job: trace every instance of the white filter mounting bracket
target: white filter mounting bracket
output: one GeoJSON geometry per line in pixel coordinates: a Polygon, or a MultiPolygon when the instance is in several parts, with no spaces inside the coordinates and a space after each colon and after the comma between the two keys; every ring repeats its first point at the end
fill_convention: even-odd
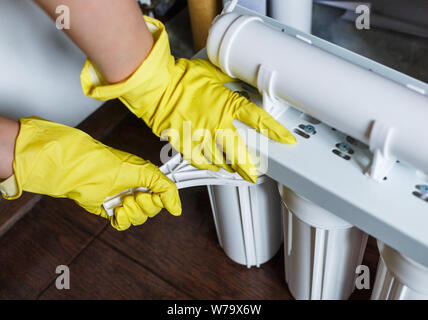
{"type": "Polygon", "coordinates": [[[394,132],[394,128],[388,124],[378,120],[373,122],[373,124],[370,136],[369,145],[370,149],[373,153],[373,158],[371,163],[366,172],[370,177],[377,181],[381,181],[386,177],[393,167],[397,160],[391,157],[389,151],[389,142],[390,142],[394,132]]]}
{"type": "MultiPolygon", "coordinates": [[[[176,184],[178,189],[199,186],[212,185],[252,186],[253,184],[243,179],[236,173],[231,173],[221,169],[219,171],[201,170],[194,167],[187,161],[182,158],[180,154],[178,154],[159,168],[161,172],[165,174],[168,178],[176,184]]],[[[103,206],[108,216],[113,216],[116,208],[122,206],[123,200],[126,196],[133,195],[139,192],[150,192],[150,190],[144,187],[138,187],[125,190],[113,196],[106,198],[103,204],[103,206]]],[[[257,183],[263,182],[263,179],[259,178],[257,183]]]]}

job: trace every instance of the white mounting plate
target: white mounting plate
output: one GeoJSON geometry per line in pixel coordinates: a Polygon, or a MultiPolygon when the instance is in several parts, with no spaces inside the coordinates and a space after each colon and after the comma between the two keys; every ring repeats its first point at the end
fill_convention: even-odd
{"type": "MultiPolygon", "coordinates": [[[[346,160],[333,153],[336,145],[347,140],[347,134],[336,131],[322,123],[314,125],[317,133],[307,140],[292,131],[300,125],[310,124],[303,113],[290,107],[278,120],[296,136],[298,143],[293,146],[283,145],[269,140],[268,155],[256,145],[249,142],[248,146],[267,158],[268,164],[267,175],[315,203],[399,251],[410,258],[428,267],[428,202],[413,195],[417,185],[427,185],[428,181],[417,174],[416,170],[403,163],[397,163],[390,172],[386,181],[376,182],[363,173],[373,157],[368,149],[350,145],[355,152],[350,156],[350,160],[346,160]]],[[[418,89],[420,93],[428,95],[428,85],[394,70],[316,37],[303,34],[311,40],[312,44],[412,89],[418,89]]],[[[264,21],[293,35],[299,35],[298,31],[269,18],[261,16],[250,10],[237,6],[234,11],[238,13],[260,16],[264,21]]],[[[247,91],[252,101],[261,106],[263,101],[256,90],[250,91],[247,85],[232,83],[227,86],[233,90],[247,91]]],[[[235,119],[234,124],[237,128],[249,128],[235,119]]],[[[204,49],[194,57],[207,58],[206,53],[204,49]]]]}

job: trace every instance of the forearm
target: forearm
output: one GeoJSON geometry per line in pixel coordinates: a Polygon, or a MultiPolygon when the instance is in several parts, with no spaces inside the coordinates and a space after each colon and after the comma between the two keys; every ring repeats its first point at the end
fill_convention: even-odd
{"type": "Polygon", "coordinates": [[[13,164],[14,156],[15,142],[19,132],[19,126],[18,122],[5,118],[0,116],[0,181],[9,178],[13,173],[13,164]]]}
{"type": "Polygon", "coordinates": [[[142,17],[141,12],[135,0],[34,0],[55,20],[57,16],[55,11],[58,5],[67,5],[70,9],[70,16],[71,28],[64,30],[98,68],[108,82],[113,83],[119,82],[129,77],[144,60],[149,53],[153,45],[153,39],[142,17]]]}

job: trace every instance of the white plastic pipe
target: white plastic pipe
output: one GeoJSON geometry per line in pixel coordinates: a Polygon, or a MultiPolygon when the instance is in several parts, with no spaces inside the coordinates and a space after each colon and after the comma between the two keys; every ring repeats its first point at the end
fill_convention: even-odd
{"type": "Polygon", "coordinates": [[[312,21],[312,12],[313,0],[270,0],[269,5],[268,12],[269,16],[277,20],[282,23],[304,32],[307,33],[311,33],[312,21]]]}
{"type": "MultiPolygon", "coordinates": [[[[245,187],[255,185],[243,179],[236,173],[230,173],[221,168],[219,171],[201,170],[194,167],[188,162],[182,158],[180,154],[177,154],[158,169],[167,176],[171,181],[175,183],[178,189],[188,188],[197,186],[212,185],[218,185],[247,186],[245,187]]],[[[136,187],[127,189],[117,194],[105,199],[103,206],[108,216],[114,216],[114,210],[123,205],[123,200],[126,196],[133,195],[140,192],[151,192],[150,190],[144,187],[136,187]]],[[[262,183],[267,179],[266,176],[260,176],[256,184],[262,183]]]]}
{"type": "Polygon", "coordinates": [[[411,164],[428,174],[428,97],[316,47],[311,45],[309,40],[289,35],[264,23],[261,18],[230,13],[217,18],[210,31],[207,46],[209,59],[226,73],[268,92],[269,96],[284,99],[302,111],[339,130],[379,150],[384,156],[402,160],[411,164]],[[270,70],[270,79],[266,80],[265,70],[270,70]],[[265,82],[265,89],[259,86],[265,82]]]}

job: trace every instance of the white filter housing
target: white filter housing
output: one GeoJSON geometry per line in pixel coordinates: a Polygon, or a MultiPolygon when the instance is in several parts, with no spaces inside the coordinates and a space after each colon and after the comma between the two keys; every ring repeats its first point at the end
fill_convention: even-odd
{"type": "Polygon", "coordinates": [[[297,300],[339,300],[348,299],[354,290],[357,266],[361,264],[366,246],[368,235],[327,211],[307,200],[285,187],[280,186],[284,203],[284,242],[285,276],[290,291],[297,300]]]}
{"type": "Polygon", "coordinates": [[[282,242],[282,225],[281,202],[276,182],[265,176],[259,178],[258,184],[250,187],[244,186],[240,187],[228,186],[208,186],[209,195],[218,237],[219,243],[229,258],[240,264],[245,265],[249,268],[253,266],[258,267],[269,260],[277,253],[281,246],[282,242]]]}
{"type": "Polygon", "coordinates": [[[403,255],[394,249],[378,241],[378,246],[380,253],[380,257],[377,270],[375,284],[373,290],[371,299],[376,300],[428,300],[428,268],[403,255]]]}
{"type": "Polygon", "coordinates": [[[423,89],[400,84],[313,45],[310,36],[300,33],[294,36],[268,25],[259,17],[227,13],[217,18],[210,31],[207,46],[207,52],[210,60],[230,76],[240,79],[258,88],[267,100],[282,99],[304,112],[333,127],[369,145],[375,156],[372,169],[378,171],[386,162],[394,162],[398,159],[408,163],[428,174],[428,127],[425,122],[428,117],[428,100],[423,89]]]}

